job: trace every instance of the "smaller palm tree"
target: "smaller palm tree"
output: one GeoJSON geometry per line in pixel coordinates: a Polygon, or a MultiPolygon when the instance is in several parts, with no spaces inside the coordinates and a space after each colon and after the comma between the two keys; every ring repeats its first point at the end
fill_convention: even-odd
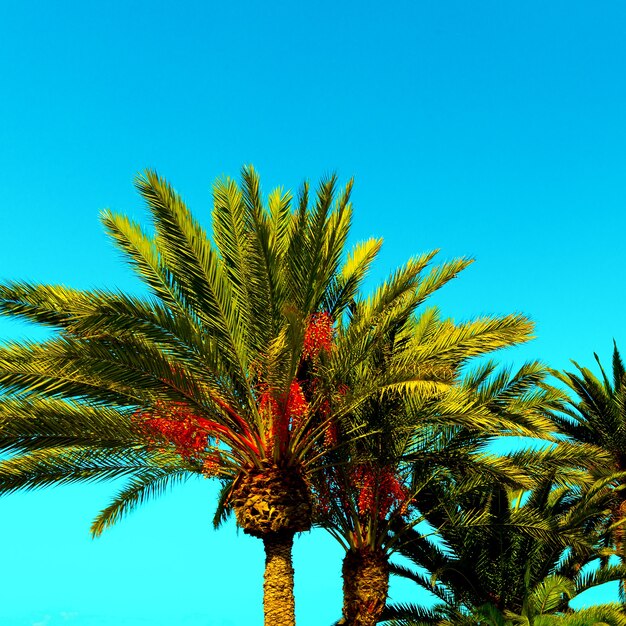
{"type": "MultiPolygon", "coordinates": [[[[612,360],[612,373],[608,375],[597,354],[593,354],[600,370],[600,379],[590,370],[574,362],[577,372],[565,372],[553,371],[554,376],[565,385],[573,395],[571,402],[554,419],[561,432],[574,441],[596,446],[606,453],[605,461],[596,467],[596,474],[601,481],[612,474],[614,488],[610,511],[612,527],[606,538],[606,546],[613,545],[622,560],[626,558],[626,372],[623,360],[614,341],[612,360]]],[[[620,589],[622,600],[626,602],[626,579],[620,589]]]]}
{"type": "MultiPolygon", "coordinates": [[[[543,625],[545,615],[568,614],[568,600],[596,585],[620,579],[626,571],[622,565],[608,565],[589,569],[597,559],[611,554],[603,546],[611,489],[609,484],[587,488],[558,486],[559,479],[546,478],[530,492],[514,491],[498,485],[470,493],[450,507],[437,509],[428,519],[439,528],[434,542],[416,533],[399,547],[398,551],[427,572],[396,565],[392,566],[393,573],[411,580],[435,594],[442,603],[436,616],[432,616],[431,623],[442,620],[455,624],[465,624],[469,616],[473,623],[543,625]],[[478,514],[477,523],[470,525],[457,523],[466,516],[478,514]]],[[[424,616],[411,605],[388,606],[384,616],[395,626],[424,622],[424,616]]]]}
{"type": "MultiPolygon", "coordinates": [[[[430,483],[441,480],[440,471],[448,459],[460,466],[469,478],[459,489],[472,489],[479,477],[530,484],[520,466],[487,454],[478,446],[452,452],[447,459],[443,434],[460,429],[482,434],[484,438],[505,432],[545,437],[552,426],[546,416],[549,405],[560,395],[537,387],[547,372],[537,364],[528,364],[513,377],[500,376],[485,384],[494,366],[487,366],[483,376],[468,377],[463,384],[454,385],[458,368],[472,356],[515,343],[515,328],[512,318],[481,320],[458,326],[440,322],[429,312],[421,319],[414,320],[392,335],[393,339],[361,375],[368,379],[379,368],[394,370],[394,360],[410,360],[417,370],[431,372],[430,385],[414,385],[402,395],[385,393],[359,406],[358,421],[367,424],[368,434],[326,454],[328,468],[316,475],[316,492],[319,503],[318,524],[328,530],[346,550],[343,566],[344,592],[343,623],[353,626],[368,626],[378,622],[388,594],[389,558],[405,534],[422,521],[424,509],[417,506],[418,494],[430,494],[430,483]],[[436,452],[429,448],[440,443],[436,452]]],[[[426,508],[440,505],[438,500],[420,496],[419,501],[426,508]]]]}

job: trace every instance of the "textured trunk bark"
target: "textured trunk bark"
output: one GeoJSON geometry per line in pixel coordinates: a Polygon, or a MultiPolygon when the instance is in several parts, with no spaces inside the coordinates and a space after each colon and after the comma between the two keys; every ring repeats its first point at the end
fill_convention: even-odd
{"type": "Polygon", "coordinates": [[[312,502],[310,489],[301,472],[293,468],[283,469],[270,464],[241,474],[235,481],[230,496],[230,503],[235,513],[238,525],[248,534],[261,538],[267,535],[289,532],[293,533],[311,530],[312,502]]]}
{"type": "Polygon", "coordinates": [[[293,591],[292,547],[295,533],[307,530],[311,528],[312,501],[309,485],[297,468],[282,468],[268,463],[264,466],[244,472],[236,479],[231,491],[231,504],[235,512],[239,526],[248,534],[263,539],[266,557],[264,583],[264,604],[265,626],[295,626],[295,605],[293,591]]]}
{"type": "Polygon", "coordinates": [[[389,567],[387,555],[382,551],[358,550],[350,550],[344,558],[342,571],[344,599],[343,613],[346,626],[375,626],[379,621],[387,599],[389,580],[389,567]]]}
{"type": "Polygon", "coordinates": [[[265,563],[264,586],[264,626],[295,626],[294,574],[292,563],[292,549],[294,536],[293,532],[270,533],[263,537],[266,558],[265,563]]]}

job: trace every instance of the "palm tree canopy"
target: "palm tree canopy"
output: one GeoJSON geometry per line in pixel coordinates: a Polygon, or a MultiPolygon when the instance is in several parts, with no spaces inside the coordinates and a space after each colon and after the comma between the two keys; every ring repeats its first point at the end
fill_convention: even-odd
{"type": "Polygon", "coordinates": [[[556,415],[554,419],[565,434],[575,440],[596,445],[611,453],[612,459],[607,469],[622,471],[626,469],[626,372],[622,358],[615,342],[612,363],[612,374],[609,378],[596,353],[594,356],[601,372],[601,379],[587,368],[581,366],[574,362],[577,372],[566,372],[552,371],[556,378],[567,386],[574,395],[574,399],[561,415],[556,415]]]}
{"type": "MultiPolygon", "coordinates": [[[[375,392],[416,384],[425,374],[406,361],[343,394],[311,383],[329,360],[357,371],[393,326],[406,319],[432,291],[452,279],[472,261],[461,258],[427,269],[436,252],[416,257],[394,273],[370,298],[359,298],[359,289],[382,243],[371,238],[345,253],[352,212],[350,201],[351,182],[341,191],[334,176],[322,181],[313,198],[305,184],[294,204],[291,193],[274,190],[263,203],[258,174],[247,166],[240,185],[229,179],[218,180],[213,189],[212,240],[169,184],[151,170],[138,177],[136,184],[150,211],[154,232],[148,233],[125,216],[103,211],[103,226],[151,293],[148,297],[134,297],[112,291],[76,289],[19,282],[0,285],[0,312],[50,327],[56,334],[43,342],[8,343],[0,349],[0,447],[12,455],[0,465],[0,493],[66,482],[128,476],[132,480],[97,520],[93,531],[98,533],[148,495],[160,492],[172,477],[203,474],[231,481],[242,472],[267,466],[300,467],[318,456],[331,415],[320,408],[332,405],[335,420],[349,414],[375,392]],[[329,350],[350,316],[349,338],[329,350]]],[[[528,337],[531,324],[519,315],[501,320],[511,333],[528,337]]]]}
{"type": "MultiPolygon", "coordinates": [[[[552,477],[547,476],[528,493],[493,484],[481,490],[471,490],[427,515],[430,527],[436,529],[436,542],[415,531],[398,548],[400,553],[424,569],[425,573],[397,565],[392,566],[393,573],[410,579],[435,594],[443,603],[456,610],[473,611],[490,604],[508,619],[515,615],[536,615],[565,610],[569,599],[591,587],[621,578],[625,572],[623,565],[607,565],[597,568],[586,567],[612,552],[603,547],[611,491],[609,483],[597,484],[590,488],[560,486],[552,477]]],[[[388,617],[411,617],[408,610],[397,611],[391,607],[388,617]]],[[[442,499],[447,487],[440,485],[442,499]]]]}
{"type": "Polygon", "coordinates": [[[359,298],[359,288],[382,243],[372,239],[345,253],[352,211],[349,199],[352,182],[339,192],[334,175],[321,182],[312,200],[305,184],[293,210],[291,194],[276,190],[263,202],[258,176],[251,167],[243,169],[241,186],[226,178],[214,184],[212,240],[169,184],[150,170],[135,181],[152,215],[153,234],[125,217],[105,210],[102,217],[105,228],[150,291],[150,297],[130,297],[120,293],[20,283],[0,285],[0,312],[44,324],[58,331],[49,341],[12,343],[0,348],[0,446],[12,455],[0,463],[0,493],[66,482],[128,477],[128,483],[95,520],[91,532],[98,534],[148,497],[160,493],[170,483],[197,473],[223,480],[220,509],[231,506],[243,531],[263,539],[266,555],[264,598],[266,626],[295,623],[291,553],[294,534],[311,528],[310,468],[324,455],[325,434],[331,424],[346,418],[372,394],[414,385],[424,374],[406,361],[344,394],[318,382],[318,371],[335,351],[334,336],[345,315],[356,315],[360,323],[351,325],[352,348],[343,357],[357,370],[399,320],[406,320],[431,290],[455,277],[471,260],[457,259],[426,271],[436,252],[411,259],[368,299],[359,298]]]}

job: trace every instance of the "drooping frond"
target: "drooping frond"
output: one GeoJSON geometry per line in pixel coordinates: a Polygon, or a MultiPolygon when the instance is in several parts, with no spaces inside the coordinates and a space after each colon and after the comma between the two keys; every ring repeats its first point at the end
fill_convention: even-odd
{"type": "Polygon", "coordinates": [[[388,626],[432,626],[448,624],[446,612],[444,612],[442,607],[437,606],[430,608],[415,604],[407,603],[399,603],[397,604],[390,604],[385,607],[382,616],[382,622],[388,626]]]}
{"type": "Polygon", "coordinates": [[[90,529],[93,537],[98,537],[108,528],[116,523],[132,512],[137,507],[152,499],[162,495],[171,487],[187,480],[194,474],[187,469],[179,469],[175,466],[149,466],[133,474],[126,485],[116,494],[110,504],[99,513],[93,521],[90,529]]]}
{"type": "Polygon", "coordinates": [[[18,454],[3,460],[0,464],[0,495],[5,495],[20,490],[30,490],[49,486],[82,482],[106,481],[126,477],[145,470],[146,466],[155,463],[164,464],[166,460],[180,468],[181,461],[172,455],[166,455],[163,451],[156,460],[154,453],[142,449],[136,450],[132,449],[118,450],[92,448],[85,446],[49,448],[18,454]]]}
{"type": "Polygon", "coordinates": [[[232,508],[229,504],[229,499],[232,487],[232,480],[225,480],[222,485],[218,497],[215,513],[213,519],[213,527],[217,529],[229,518],[232,513],[232,508]]]}
{"type": "Polygon", "coordinates": [[[143,444],[136,431],[132,426],[129,413],[110,406],[93,406],[68,402],[52,398],[24,398],[14,397],[3,399],[0,403],[0,452],[23,452],[48,448],[87,446],[101,448],[122,449],[143,444]]]}
{"type": "Polygon", "coordinates": [[[574,579],[575,587],[575,595],[579,594],[593,587],[610,582],[626,579],[626,566],[622,564],[617,564],[613,565],[608,565],[604,567],[596,568],[582,572],[574,579]]]}

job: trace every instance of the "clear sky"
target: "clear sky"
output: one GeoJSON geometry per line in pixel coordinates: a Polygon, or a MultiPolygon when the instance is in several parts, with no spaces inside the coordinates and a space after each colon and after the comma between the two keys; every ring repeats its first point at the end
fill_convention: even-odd
{"type": "MultiPolygon", "coordinates": [[[[537,340],[525,347],[502,355],[503,362],[539,358],[556,367],[567,367],[570,357],[591,366],[595,350],[607,361],[614,337],[626,350],[624,267],[626,132],[626,4],[616,1],[412,1],[220,2],[0,0],[0,279],[25,279],[83,287],[140,288],[98,225],[98,212],[105,206],[140,217],[141,204],[131,185],[134,174],[149,166],[171,180],[199,216],[209,215],[211,180],[222,174],[237,176],[242,163],[254,163],[268,190],[277,184],[292,188],[334,170],[345,180],[356,177],[353,240],[382,235],[386,243],[373,277],[378,280],[413,254],[440,247],[442,258],[471,255],[477,262],[436,298],[446,314],[459,320],[486,313],[526,312],[537,322],[537,340]]],[[[60,488],[0,499],[0,623],[4,626],[252,626],[261,625],[262,546],[228,525],[215,533],[210,527],[215,491],[209,481],[197,481],[145,506],[95,542],[88,537],[89,521],[115,491],[116,485],[60,488]]],[[[340,615],[340,548],[320,531],[299,538],[295,547],[297,611],[300,626],[329,624],[340,615]]],[[[0,339],[35,336],[33,329],[0,319],[0,339]]],[[[395,600],[415,600],[408,587],[392,586],[395,600]]],[[[592,599],[613,599],[606,590],[592,599]]]]}

